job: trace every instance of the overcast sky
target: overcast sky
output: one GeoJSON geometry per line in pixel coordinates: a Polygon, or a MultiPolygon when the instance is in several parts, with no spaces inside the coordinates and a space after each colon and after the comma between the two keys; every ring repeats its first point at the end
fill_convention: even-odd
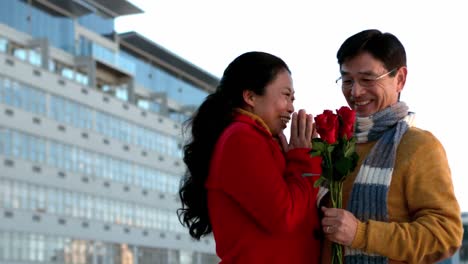
{"type": "Polygon", "coordinates": [[[463,211],[468,211],[468,177],[463,167],[467,162],[468,139],[463,138],[462,126],[466,126],[467,112],[464,107],[468,105],[467,96],[466,64],[468,60],[467,16],[464,0],[426,1],[415,1],[397,0],[389,1],[339,0],[323,1],[238,0],[234,1],[218,0],[160,0],[128,0],[145,11],[144,14],[123,17],[116,20],[117,32],[136,31],[173,53],[220,78],[226,66],[236,57],[245,52],[255,50],[270,52],[284,59],[291,69],[296,93],[296,109],[303,108],[314,115],[319,114],[325,109],[336,109],[346,104],[340,89],[333,83],[340,73],[336,59],[336,51],[344,40],[351,35],[365,29],[374,28],[395,34],[405,46],[408,60],[408,77],[402,98],[416,114],[416,125],[433,133],[444,145],[449,159],[456,194],[463,211]]]}

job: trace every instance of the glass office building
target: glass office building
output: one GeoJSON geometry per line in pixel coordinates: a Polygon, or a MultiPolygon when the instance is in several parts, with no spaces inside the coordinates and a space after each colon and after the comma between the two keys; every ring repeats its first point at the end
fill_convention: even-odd
{"type": "Polygon", "coordinates": [[[114,19],[119,16],[144,12],[126,0],[1,0],[0,5],[0,264],[29,263],[90,263],[94,264],[191,263],[217,263],[213,240],[210,236],[198,241],[193,241],[177,219],[176,210],[180,205],[177,195],[180,178],[185,169],[182,159],[182,123],[216,86],[219,79],[166,50],[136,32],[117,34],[114,30],[114,19]]]}
{"type": "Polygon", "coordinates": [[[462,212],[462,217],[464,230],[462,246],[459,251],[460,264],[468,264],[468,212],[464,212],[463,214],[462,212]]]}
{"type": "Polygon", "coordinates": [[[462,215],[463,228],[464,230],[462,245],[460,248],[452,257],[439,262],[439,264],[468,264],[468,216],[468,212],[463,212],[462,215]]]}

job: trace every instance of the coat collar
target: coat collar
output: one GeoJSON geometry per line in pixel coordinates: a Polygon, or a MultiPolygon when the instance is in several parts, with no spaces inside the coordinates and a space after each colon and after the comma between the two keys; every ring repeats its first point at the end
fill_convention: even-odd
{"type": "Polygon", "coordinates": [[[270,136],[272,136],[272,134],[269,128],[266,124],[259,116],[255,114],[240,108],[236,108],[235,111],[234,116],[234,120],[254,125],[256,127],[260,130],[265,132],[266,133],[270,136]]]}

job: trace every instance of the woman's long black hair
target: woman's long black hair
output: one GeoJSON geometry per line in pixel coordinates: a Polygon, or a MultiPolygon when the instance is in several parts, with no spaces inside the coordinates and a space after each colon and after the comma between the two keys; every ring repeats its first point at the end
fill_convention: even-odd
{"type": "Polygon", "coordinates": [[[244,105],[243,90],[250,90],[259,95],[263,95],[268,84],[273,81],[277,74],[284,69],[290,72],[285,62],[276,56],[262,52],[247,52],[238,57],[228,65],[215,92],[207,96],[194,114],[186,123],[184,127],[184,132],[191,131],[191,137],[183,148],[184,154],[183,160],[187,166],[187,170],[181,184],[179,195],[183,206],[177,210],[179,219],[183,225],[189,228],[189,232],[192,237],[198,240],[204,235],[211,233],[212,229],[208,213],[207,200],[207,194],[205,183],[209,172],[210,162],[215,144],[223,131],[233,120],[233,110],[244,105]]]}

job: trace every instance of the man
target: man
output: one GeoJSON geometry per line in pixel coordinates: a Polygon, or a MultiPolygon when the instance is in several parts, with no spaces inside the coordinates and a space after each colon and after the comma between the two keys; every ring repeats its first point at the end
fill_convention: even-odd
{"type": "MultiPolygon", "coordinates": [[[[411,126],[414,114],[408,111],[408,106],[399,100],[405,84],[407,74],[406,55],[403,45],[394,35],[376,30],[365,30],[350,37],[343,43],[337,53],[341,76],[337,81],[350,107],[356,111],[355,135],[358,139],[357,150],[359,161],[355,171],[345,179],[343,187],[343,204],[345,209],[339,209],[323,207],[322,227],[326,237],[322,258],[322,263],[330,263],[332,242],[339,243],[345,247],[344,259],[346,263],[433,263],[452,255],[461,245],[463,231],[459,206],[454,193],[451,175],[444,148],[441,144],[430,132],[411,126]]],[[[325,197],[321,205],[330,205],[325,197]]]]}

